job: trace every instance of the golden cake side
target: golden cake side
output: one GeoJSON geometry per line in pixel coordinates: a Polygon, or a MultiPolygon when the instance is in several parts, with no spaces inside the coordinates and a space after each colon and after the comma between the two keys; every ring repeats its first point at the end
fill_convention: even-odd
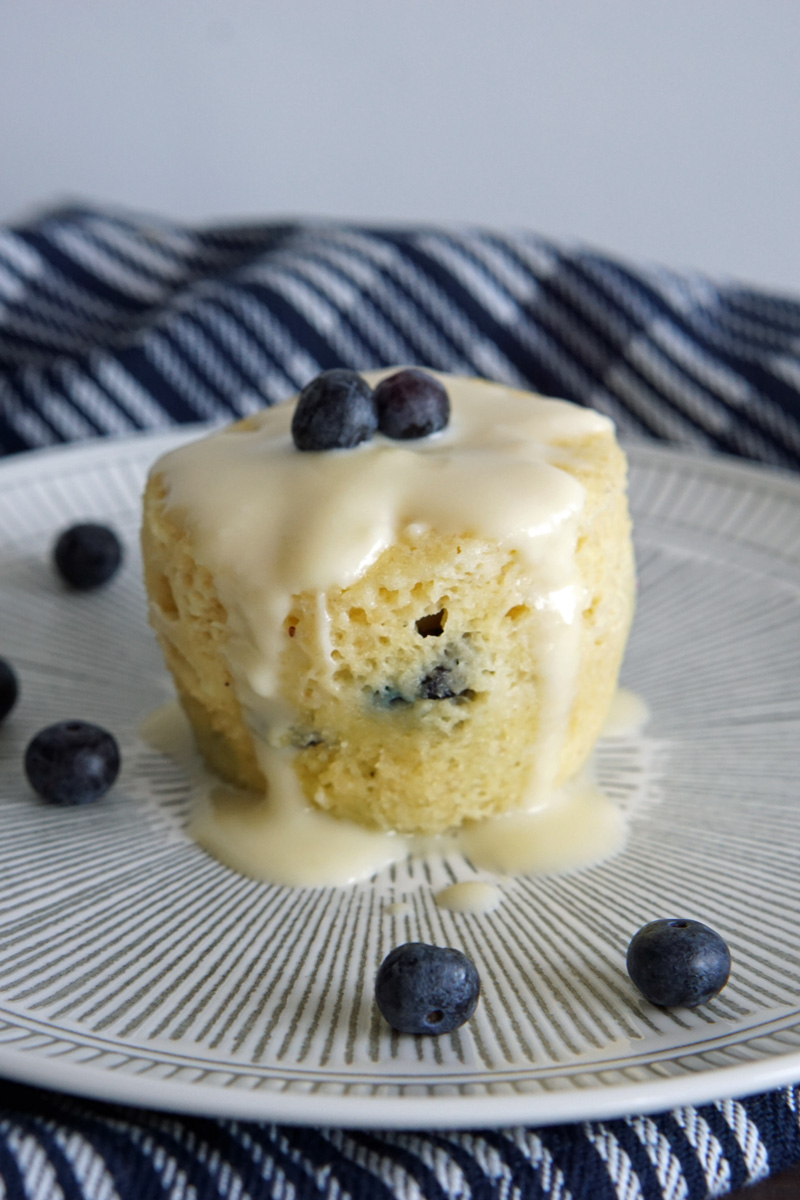
{"type": "Polygon", "coordinates": [[[199,749],[210,767],[225,780],[245,788],[261,789],[266,785],[256,757],[252,735],[245,722],[225,651],[229,634],[225,609],[219,600],[211,571],[196,561],[190,533],[179,510],[170,510],[165,503],[166,489],[163,477],[156,473],[149,477],[144,494],[141,539],[149,616],[184,710],[192,725],[199,749]]]}

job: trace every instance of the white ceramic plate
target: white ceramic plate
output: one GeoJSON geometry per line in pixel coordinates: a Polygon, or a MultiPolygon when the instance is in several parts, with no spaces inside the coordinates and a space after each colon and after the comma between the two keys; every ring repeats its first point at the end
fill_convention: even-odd
{"type": "Polygon", "coordinates": [[[654,716],[643,736],[605,740],[597,752],[601,785],[631,812],[626,851],[604,865],[560,877],[508,880],[500,907],[486,916],[448,914],[433,903],[438,886],[473,875],[464,861],[416,862],[387,871],[374,882],[337,890],[273,888],[238,876],[204,855],[182,832],[188,788],[178,767],[149,748],[138,734],[141,718],[171,696],[169,685],[145,619],[137,549],[139,496],[146,467],[160,452],[191,435],[182,432],[27,455],[0,467],[0,654],[16,664],[22,699],[0,730],[0,1072],[13,1078],[96,1097],[182,1111],[319,1124],[428,1128],[553,1122],[648,1111],[760,1090],[800,1076],[800,481],[731,462],[692,459],[658,449],[633,449],[631,488],[640,571],[639,609],[623,676],[626,685],[646,697],[654,716]],[[463,946],[480,967],[484,991],[475,1019],[454,1035],[431,1039],[397,1038],[377,1015],[371,995],[376,967],[391,947],[409,939],[463,946]],[[719,998],[697,1010],[658,1011],[641,999],[627,979],[623,960],[630,935],[646,920],[673,915],[693,916],[719,929],[732,947],[732,980],[719,998]],[[94,720],[115,730],[124,751],[124,773],[108,797],[86,809],[58,810],[37,801],[23,781],[21,759],[27,740],[45,724],[70,716],[94,720]],[[117,526],[129,547],[124,572],[106,589],[95,594],[67,595],[48,566],[53,535],[69,522],[90,517],[117,526]]]}

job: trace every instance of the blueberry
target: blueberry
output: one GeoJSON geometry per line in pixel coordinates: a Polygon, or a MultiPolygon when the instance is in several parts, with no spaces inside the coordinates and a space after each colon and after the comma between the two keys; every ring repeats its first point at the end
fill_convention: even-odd
{"type": "Polygon", "coordinates": [[[104,525],[93,523],[81,523],[68,528],[58,537],[54,549],[54,559],[57,569],[64,581],[74,589],[84,591],[92,590],[106,583],[115,575],[121,564],[123,553],[119,539],[113,530],[104,525]]]}
{"type": "Polygon", "coordinates": [[[722,937],[706,925],[690,919],[661,919],[646,924],[633,937],[628,947],[626,963],[629,975],[636,986],[651,1003],[664,1007],[681,1006],[693,1007],[706,1002],[721,991],[727,982],[731,967],[731,957],[728,947],[722,937]]]}
{"type": "Polygon", "coordinates": [[[18,696],[18,684],[15,672],[6,660],[0,658],[0,722],[4,719],[13,708],[18,696]]]}
{"type": "Polygon", "coordinates": [[[455,658],[434,667],[420,682],[418,690],[418,696],[424,699],[439,700],[459,698],[473,699],[475,694],[468,686],[467,674],[460,665],[459,659],[455,658]]]}
{"type": "Polygon", "coordinates": [[[384,379],[376,387],[374,397],[378,415],[378,427],[386,436],[396,439],[409,439],[425,437],[446,427],[449,421],[450,405],[447,391],[437,379],[419,369],[409,368],[400,371],[384,379]]]}
{"type": "Polygon", "coordinates": [[[322,373],[310,382],[300,393],[293,416],[291,429],[294,445],[300,451],[315,451],[339,448],[351,448],[371,438],[377,430],[377,417],[372,390],[356,371],[342,369],[332,369],[322,373]]]}
{"type": "Polygon", "coordinates": [[[375,992],[377,1005],[387,1022],[398,1032],[416,1034],[439,1034],[449,1032],[463,1025],[474,1014],[480,994],[480,981],[476,967],[468,957],[456,949],[419,943],[407,943],[392,950],[380,966],[376,979],[375,992]]]}
{"type": "Polygon", "coordinates": [[[115,737],[102,728],[84,721],[72,720],[57,723],[42,729],[27,746],[24,762],[25,772],[32,787],[43,799],[58,805],[76,805],[90,802],[105,794],[115,781],[120,767],[120,753],[115,737]]]}
{"type": "Polygon", "coordinates": [[[437,700],[454,698],[460,692],[454,689],[463,690],[456,681],[453,670],[449,666],[439,665],[423,678],[420,684],[419,694],[422,698],[437,700]]]}

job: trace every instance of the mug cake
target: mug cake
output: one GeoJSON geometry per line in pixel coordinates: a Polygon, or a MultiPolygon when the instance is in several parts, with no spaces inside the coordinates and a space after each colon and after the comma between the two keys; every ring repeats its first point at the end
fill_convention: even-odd
{"type": "Polygon", "coordinates": [[[170,452],[153,465],[145,490],[142,541],[150,617],[202,756],[216,775],[238,788],[268,796],[290,777],[309,807],[371,829],[432,834],[543,801],[583,766],[603,726],[614,695],[634,606],[634,565],[626,490],[626,461],[609,419],[593,410],[481,380],[396,368],[380,372],[326,371],[294,398],[170,452]]]}

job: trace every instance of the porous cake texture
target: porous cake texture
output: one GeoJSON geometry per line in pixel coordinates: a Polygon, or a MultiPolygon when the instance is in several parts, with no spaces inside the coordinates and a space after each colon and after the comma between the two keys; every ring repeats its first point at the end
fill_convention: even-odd
{"type": "MultiPolygon", "coordinates": [[[[580,500],[558,537],[548,532],[542,554],[527,548],[536,535],[496,537],[496,519],[481,528],[475,496],[462,530],[450,511],[442,529],[434,518],[406,520],[401,503],[391,538],[352,578],[328,580],[324,587],[285,588],[277,610],[239,609],[238,589],[252,589],[253,580],[210,554],[204,530],[170,459],[153,468],[145,493],[142,541],[151,619],[201,752],[214,772],[241,788],[270,791],[270,763],[278,753],[290,761],[307,803],[369,827],[435,834],[473,819],[513,809],[574,775],[587,759],[610,708],[633,612],[634,569],[626,491],[626,462],[609,421],[577,411],[546,427],[545,471],[566,474],[580,500]],[[246,639],[256,642],[254,611],[271,611],[274,628],[265,635],[274,666],[258,673],[258,652],[244,653],[246,639]]],[[[459,399],[468,392],[471,405],[497,402],[497,386],[445,377],[454,409],[451,457],[460,453],[459,399]]],[[[493,514],[503,502],[503,471],[475,476],[493,514]]],[[[333,451],[351,457],[354,481],[372,451],[333,451]]],[[[264,435],[258,416],[236,427],[241,438],[264,435]]],[[[320,456],[295,453],[300,471],[320,456]]],[[[207,487],[225,488],[225,480],[207,480],[207,487]]]]}

